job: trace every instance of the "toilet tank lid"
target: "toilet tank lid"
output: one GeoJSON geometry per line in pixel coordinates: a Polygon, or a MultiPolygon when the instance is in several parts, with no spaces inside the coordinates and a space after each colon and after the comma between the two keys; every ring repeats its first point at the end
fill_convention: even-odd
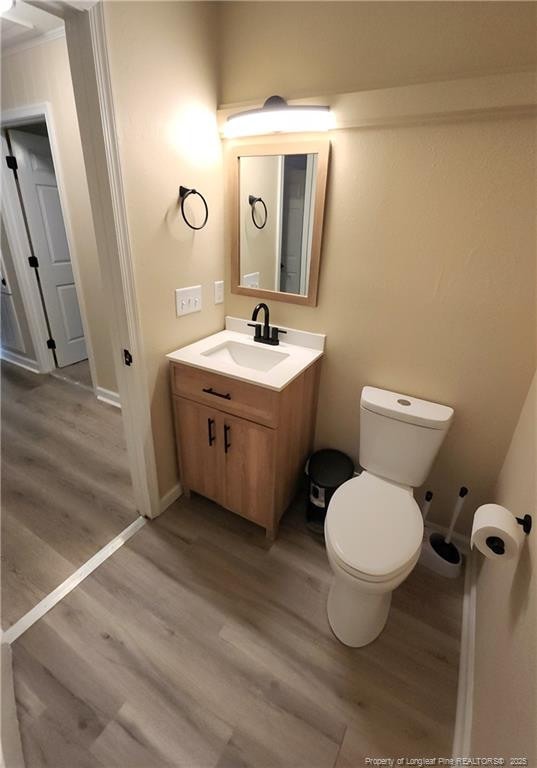
{"type": "Polygon", "coordinates": [[[454,411],[451,407],[423,400],[410,396],[377,388],[367,386],[362,389],[361,400],[361,407],[365,409],[394,419],[411,423],[420,426],[436,429],[447,430],[453,418],[454,411]]]}

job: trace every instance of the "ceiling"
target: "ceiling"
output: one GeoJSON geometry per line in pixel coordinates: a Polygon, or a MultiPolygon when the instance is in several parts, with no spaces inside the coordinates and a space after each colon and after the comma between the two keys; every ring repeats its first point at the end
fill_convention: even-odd
{"type": "Polygon", "coordinates": [[[0,21],[0,41],[2,50],[7,49],[20,44],[29,42],[44,35],[60,31],[63,27],[63,21],[58,17],[48,13],[41,9],[28,4],[21,0],[17,0],[12,8],[2,14],[0,21]]]}

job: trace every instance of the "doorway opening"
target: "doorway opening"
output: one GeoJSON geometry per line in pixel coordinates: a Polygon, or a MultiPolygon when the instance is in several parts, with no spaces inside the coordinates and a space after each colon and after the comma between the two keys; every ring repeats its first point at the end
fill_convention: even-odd
{"type": "MultiPolygon", "coordinates": [[[[84,194],[85,170],[83,163],[71,162],[70,152],[77,147],[77,127],[74,110],[62,111],[62,104],[47,102],[18,107],[19,93],[11,93],[12,107],[3,110],[0,136],[2,147],[2,209],[0,218],[3,289],[11,295],[1,297],[2,317],[9,311],[15,333],[6,336],[3,323],[0,373],[2,438],[2,630],[10,642],[54,605],[56,600],[88,573],[88,568],[143,524],[134,496],[122,414],[113,379],[109,383],[102,362],[103,341],[111,344],[109,321],[102,303],[101,278],[92,244],[94,226],[89,202],[84,194]],[[94,351],[100,350],[101,365],[96,368],[94,351]]],[[[27,69],[20,68],[21,81],[39,76],[30,56],[27,69]]]]}
{"type": "MultiPolygon", "coordinates": [[[[2,130],[2,148],[15,182],[4,191],[12,196],[12,204],[20,208],[20,220],[28,241],[30,255],[28,259],[38,305],[36,312],[50,357],[51,373],[73,381],[89,388],[93,387],[78,294],[58,188],[58,184],[46,121],[40,120],[32,123],[11,126],[2,130]]],[[[10,340],[2,338],[2,342],[9,347],[10,340]]]]}

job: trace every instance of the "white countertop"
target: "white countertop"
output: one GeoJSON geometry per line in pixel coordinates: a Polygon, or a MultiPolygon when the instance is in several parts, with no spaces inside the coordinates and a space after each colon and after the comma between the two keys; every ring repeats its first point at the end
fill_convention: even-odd
{"type": "Polygon", "coordinates": [[[294,342],[282,341],[276,346],[264,345],[253,340],[253,329],[248,327],[248,321],[227,317],[226,322],[226,329],[165,355],[169,360],[216,373],[278,391],[280,391],[323,355],[325,338],[324,334],[316,334],[284,328],[288,333],[286,337],[294,342]],[[233,342],[283,353],[288,356],[268,371],[262,371],[247,367],[220,357],[203,355],[208,351],[227,342],[233,342]]]}

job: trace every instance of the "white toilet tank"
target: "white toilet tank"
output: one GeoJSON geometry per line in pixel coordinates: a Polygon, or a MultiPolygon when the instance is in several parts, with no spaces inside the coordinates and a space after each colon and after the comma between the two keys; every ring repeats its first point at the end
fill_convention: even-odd
{"type": "Polygon", "coordinates": [[[360,405],[360,465],[370,473],[410,487],[418,487],[424,482],[453,419],[454,412],[452,408],[405,395],[371,387],[363,387],[360,405]]]}

